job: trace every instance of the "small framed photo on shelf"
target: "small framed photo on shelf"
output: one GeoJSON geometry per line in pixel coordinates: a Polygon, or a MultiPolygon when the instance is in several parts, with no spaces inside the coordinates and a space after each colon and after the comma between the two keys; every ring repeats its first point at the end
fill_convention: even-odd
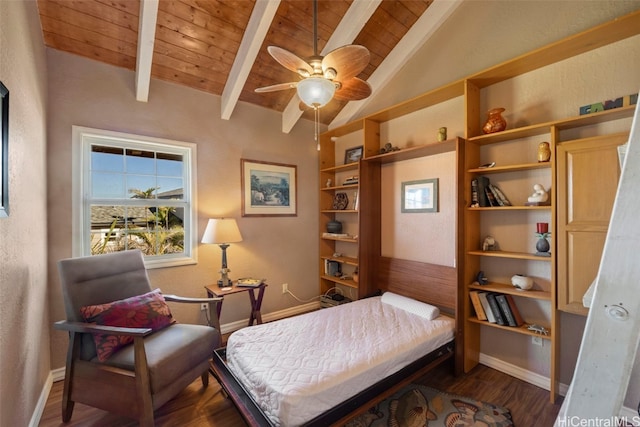
{"type": "Polygon", "coordinates": [[[348,164],[352,163],[357,162],[362,158],[363,152],[363,146],[360,146],[351,148],[345,150],[345,153],[344,164],[348,164]]]}
{"type": "Polygon", "coordinates": [[[438,178],[428,179],[403,182],[401,196],[401,213],[408,213],[438,212],[438,178]]]}
{"type": "Polygon", "coordinates": [[[297,166],[277,163],[241,159],[242,216],[297,216],[297,166]]]}

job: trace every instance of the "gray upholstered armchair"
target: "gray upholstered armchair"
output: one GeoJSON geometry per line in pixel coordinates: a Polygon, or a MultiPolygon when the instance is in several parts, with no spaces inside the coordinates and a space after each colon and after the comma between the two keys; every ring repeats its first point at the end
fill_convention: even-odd
{"type": "Polygon", "coordinates": [[[140,251],[126,251],[115,253],[63,260],[58,262],[67,319],[56,323],[54,328],[70,332],[62,408],[63,421],[70,421],[75,401],[136,419],[144,426],[154,426],[154,411],[172,398],[201,375],[203,386],[208,386],[209,361],[215,348],[221,345],[220,329],[216,311],[220,298],[183,298],[162,294],[157,290],[152,290],[140,251]],[[209,302],[209,316],[214,327],[175,323],[165,300],[192,303],[209,302]]]}

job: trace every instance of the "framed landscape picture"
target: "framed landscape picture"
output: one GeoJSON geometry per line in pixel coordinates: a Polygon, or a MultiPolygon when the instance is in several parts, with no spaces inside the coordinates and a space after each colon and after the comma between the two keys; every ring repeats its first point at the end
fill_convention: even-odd
{"type": "Polygon", "coordinates": [[[438,212],[438,178],[429,179],[403,182],[401,196],[401,212],[406,213],[438,212]]]}
{"type": "Polygon", "coordinates": [[[358,161],[362,158],[363,152],[363,146],[360,146],[351,148],[345,150],[345,154],[344,163],[345,164],[353,163],[358,161]]]}
{"type": "Polygon", "coordinates": [[[253,160],[241,159],[242,216],[297,216],[297,166],[277,163],[273,163],[253,160]]]}

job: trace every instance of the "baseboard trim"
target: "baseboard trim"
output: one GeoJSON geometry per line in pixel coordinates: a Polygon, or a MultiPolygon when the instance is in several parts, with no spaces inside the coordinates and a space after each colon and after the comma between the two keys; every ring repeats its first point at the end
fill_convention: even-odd
{"type": "MultiPolygon", "coordinates": [[[[268,322],[278,320],[284,318],[293,316],[316,310],[320,307],[318,302],[314,302],[296,306],[275,312],[266,314],[262,316],[263,322],[268,322]]],[[[249,319],[245,319],[221,325],[221,333],[226,334],[235,331],[247,326],[249,319]]]]}
{"type": "Polygon", "coordinates": [[[46,404],[48,398],[53,384],[53,371],[48,375],[35,408],[33,412],[30,420],[28,426],[31,427],[38,427],[44,411],[46,404]]]}
{"type": "MultiPolygon", "coordinates": [[[[479,363],[504,373],[548,391],[550,390],[550,379],[544,376],[485,354],[480,353],[479,358],[479,363]]],[[[620,412],[620,417],[626,419],[628,423],[635,427],[640,427],[640,417],[636,411],[630,408],[623,406],[620,412]]],[[[560,382],[558,393],[562,396],[566,396],[569,386],[560,382]]]]}

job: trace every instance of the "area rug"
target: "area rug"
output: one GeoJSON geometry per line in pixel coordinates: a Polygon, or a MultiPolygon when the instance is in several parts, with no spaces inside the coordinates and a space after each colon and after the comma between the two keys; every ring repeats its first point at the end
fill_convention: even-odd
{"type": "Polygon", "coordinates": [[[486,427],[499,427],[514,426],[509,409],[502,407],[465,397],[444,393],[426,386],[417,384],[410,384],[347,424],[346,427],[465,427],[469,426],[486,427]]]}

